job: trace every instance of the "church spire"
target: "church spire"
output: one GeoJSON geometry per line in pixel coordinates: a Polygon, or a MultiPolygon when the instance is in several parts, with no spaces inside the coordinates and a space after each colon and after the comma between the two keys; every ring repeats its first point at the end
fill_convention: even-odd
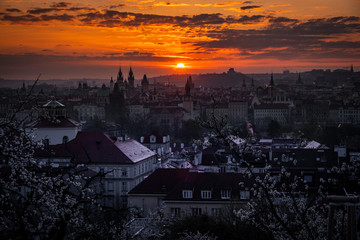
{"type": "Polygon", "coordinates": [[[269,86],[270,86],[274,87],[275,85],[273,78],[273,73],[271,73],[271,78],[269,86]]]}
{"type": "Polygon", "coordinates": [[[128,78],[128,83],[130,88],[134,88],[134,79],[135,81],[134,76],[131,65],[130,68],[128,78]]]}
{"type": "Polygon", "coordinates": [[[301,85],[299,84],[303,84],[300,74],[299,72],[298,77],[296,84],[301,85]]]}
{"type": "Polygon", "coordinates": [[[123,80],[123,75],[121,70],[121,66],[120,65],[118,74],[117,78],[117,82],[121,84],[123,83],[124,79],[123,80]]]}

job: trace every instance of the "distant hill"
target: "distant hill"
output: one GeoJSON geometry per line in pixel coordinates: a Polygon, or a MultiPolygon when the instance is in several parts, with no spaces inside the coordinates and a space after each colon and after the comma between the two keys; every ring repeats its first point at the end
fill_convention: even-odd
{"type": "MultiPolygon", "coordinates": [[[[235,72],[232,68],[226,73],[217,73],[197,74],[191,75],[193,81],[196,87],[202,86],[203,87],[241,87],[244,78],[247,85],[250,84],[251,79],[245,75],[239,72],[235,72]]],[[[184,74],[180,75],[169,75],[150,78],[150,82],[154,81],[163,83],[168,82],[174,84],[178,86],[184,86],[189,75],[190,74],[184,74]]]]}

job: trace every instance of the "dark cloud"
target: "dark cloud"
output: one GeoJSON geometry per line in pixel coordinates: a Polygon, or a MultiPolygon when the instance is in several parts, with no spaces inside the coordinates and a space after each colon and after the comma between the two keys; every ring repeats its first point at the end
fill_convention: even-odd
{"type": "Polygon", "coordinates": [[[255,2],[252,1],[245,1],[244,4],[251,4],[255,2]]]}
{"type": "Polygon", "coordinates": [[[63,8],[67,7],[71,5],[71,3],[67,2],[56,2],[58,3],[54,3],[50,6],[52,7],[57,8],[63,8]]]}
{"type": "Polygon", "coordinates": [[[6,11],[9,12],[23,12],[19,9],[15,8],[7,8],[6,11]]]}
{"type": "Polygon", "coordinates": [[[296,19],[292,19],[285,17],[271,17],[269,20],[270,23],[296,23],[300,21],[296,19]]]}
{"type": "Polygon", "coordinates": [[[33,14],[40,14],[56,11],[61,11],[64,9],[54,8],[34,8],[36,9],[31,9],[27,11],[28,13],[33,14]]]}
{"type": "Polygon", "coordinates": [[[124,7],[126,5],[124,4],[118,4],[116,5],[112,5],[108,7],[111,9],[124,7]]]}
{"type": "Polygon", "coordinates": [[[44,22],[53,20],[62,21],[70,21],[74,19],[74,17],[70,15],[65,14],[61,15],[46,15],[36,16],[29,14],[26,15],[16,16],[5,15],[2,20],[9,21],[13,23],[24,23],[39,22],[44,21],[44,22]]]}
{"type": "Polygon", "coordinates": [[[41,19],[44,21],[58,20],[59,21],[70,21],[74,19],[74,17],[70,15],[64,14],[62,15],[41,15],[41,19]]]}
{"type": "Polygon", "coordinates": [[[35,22],[37,22],[41,21],[41,19],[40,18],[30,14],[25,15],[17,16],[5,15],[2,20],[7,21],[9,21],[15,23],[35,22]]]}
{"type": "Polygon", "coordinates": [[[360,33],[360,22],[358,17],[340,17],[324,19],[312,19],[304,22],[294,19],[268,17],[270,24],[267,28],[259,30],[234,30],[230,29],[216,30],[209,33],[208,36],[219,40],[199,42],[195,46],[206,49],[236,48],[243,52],[242,56],[247,56],[251,58],[273,58],[286,59],[307,58],[311,59],[328,57],[347,58],[355,58],[360,52],[360,41],[351,41],[335,40],[339,34],[354,33],[360,33]]]}
{"type": "Polygon", "coordinates": [[[31,14],[42,14],[51,12],[68,11],[76,11],[87,10],[91,11],[95,10],[94,8],[82,7],[77,7],[65,8],[57,7],[53,7],[51,8],[37,8],[28,10],[27,12],[31,14]]]}
{"type": "Polygon", "coordinates": [[[251,16],[245,15],[242,16],[236,21],[243,24],[252,24],[257,23],[262,21],[267,17],[263,15],[253,15],[251,16]]]}
{"type": "Polygon", "coordinates": [[[248,10],[260,8],[263,6],[260,5],[251,5],[249,6],[245,6],[239,8],[242,10],[248,10]]]}

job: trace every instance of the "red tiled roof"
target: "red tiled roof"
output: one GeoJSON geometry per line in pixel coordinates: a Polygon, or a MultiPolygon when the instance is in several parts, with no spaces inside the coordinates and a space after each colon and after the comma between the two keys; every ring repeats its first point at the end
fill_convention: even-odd
{"type": "Polygon", "coordinates": [[[156,154],[138,142],[134,140],[129,140],[121,142],[116,139],[115,137],[111,137],[103,133],[99,132],[79,132],[74,140],[73,140],[68,143],[68,147],[69,151],[73,153],[75,157],[75,161],[79,163],[109,164],[132,164],[155,155],[156,154]]]}
{"type": "Polygon", "coordinates": [[[158,169],[142,182],[129,192],[129,194],[157,194],[162,193],[166,194],[165,200],[181,200],[185,201],[190,200],[201,200],[201,190],[212,190],[212,198],[208,200],[221,200],[221,190],[231,190],[231,198],[238,198],[241,190],[245,187],[250,187],[253,183],[253,181],[248,179],[245,174],[239,173],[207,173],[193,172],[188,169],[158,169]],[[193,190],[193,198],[189,199],[182,199],[182,190],[187,190],[193,190]]]}

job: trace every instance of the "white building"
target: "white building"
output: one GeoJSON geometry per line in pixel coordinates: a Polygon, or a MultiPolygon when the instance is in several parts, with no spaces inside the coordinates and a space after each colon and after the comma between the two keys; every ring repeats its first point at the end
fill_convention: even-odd
{"type": "Polygon", "coordinates": [[[73,141],[68,143],[68,149],[74,156],[75,163],[83,164],[96,173],[104,173],[106,177],[102,180],[103,194],[104,198],[103,205],[116,208],[127,208],[127,193],[148,176],[154,170],[157,165],[157,161],[155,153],[138,142],[134,140],[119,141],[116,137],[112,137],[100,132],[80,132],[73,141]]]}
{"type": "Polygon", "coordinates": [[[80,104],[82,105],[77,105],[73,107],[73,108],[77,115],[77,119],[80,121],[85,121],[98,119],[100,120],[104,120],[105,118],[105,109],[104,107],[93,104],[80,104]]]}
{"type": "Polygon", "coordinates": [[[53,145],[65,143],[75,138],[78,132],[81,131],[81,124],[71,119],[66,117],[66,111],[64,105],[55,100],[52,100],[42,106],[42,116],[35,121],[30,123],[25,126],[27,131],[28,132],[33,135],[35,141],[43,141],[45,145],[53,145]]]}
{"type": "Polygon", "coordinates": [[[280,125],[284,125],[289,123],[290,119],[290,106],[287,104],[259,104],[261,105],[254,106],[254,121],[256,125],[265,126],[272,120],[277,121],[280,125]]]}

